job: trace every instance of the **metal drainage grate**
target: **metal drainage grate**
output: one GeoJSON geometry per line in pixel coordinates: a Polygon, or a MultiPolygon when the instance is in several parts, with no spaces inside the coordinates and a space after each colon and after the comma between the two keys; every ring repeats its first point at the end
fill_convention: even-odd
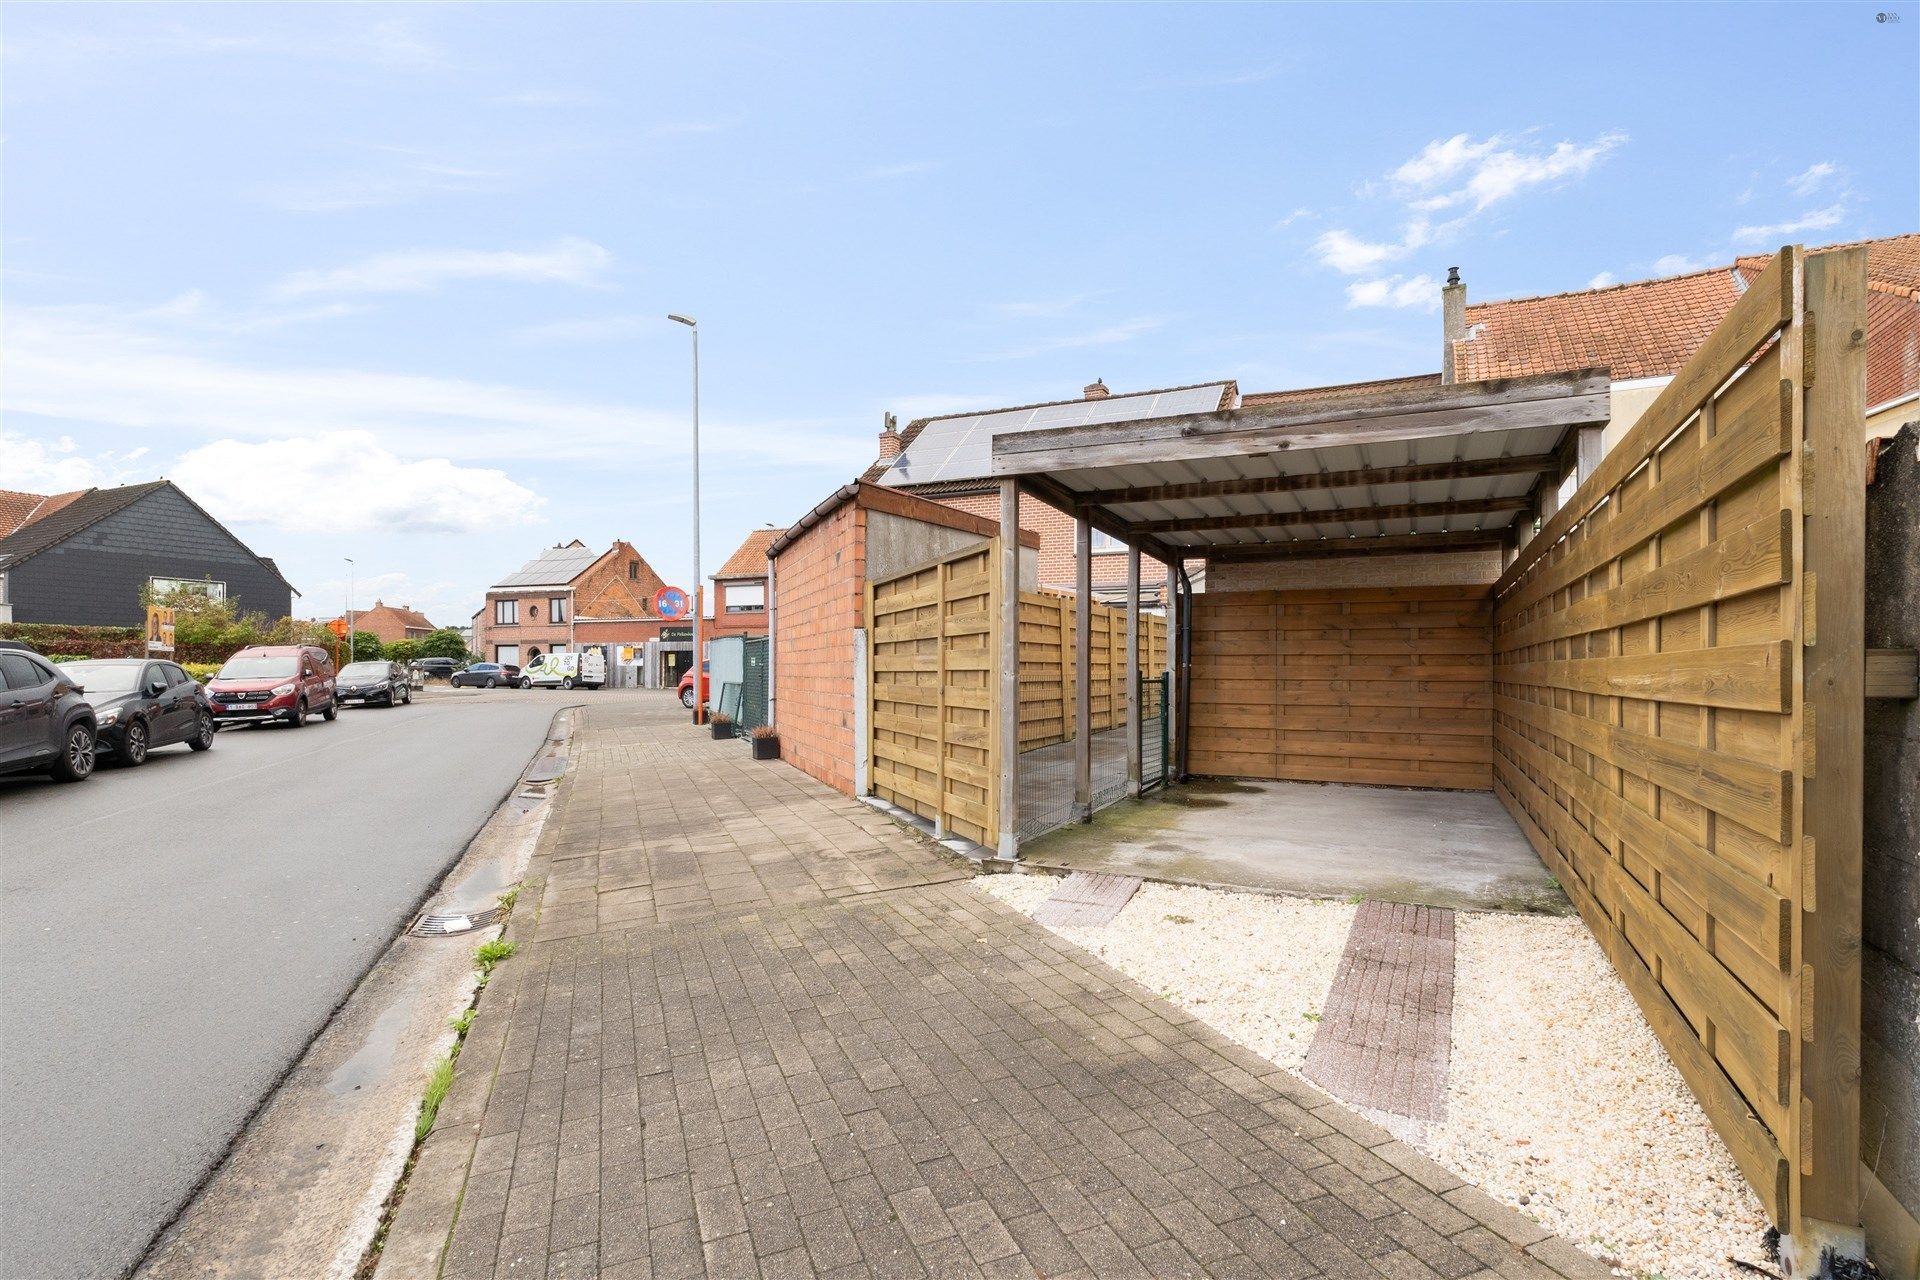
{"type": "Polygon", "coordinates": [[[467,913],[442,913],[421,915],[407,931],[411,936],[436,937],[462,934],[491,925],[501,917],[502,909],[497,906],[478,911],[467,913]]]}

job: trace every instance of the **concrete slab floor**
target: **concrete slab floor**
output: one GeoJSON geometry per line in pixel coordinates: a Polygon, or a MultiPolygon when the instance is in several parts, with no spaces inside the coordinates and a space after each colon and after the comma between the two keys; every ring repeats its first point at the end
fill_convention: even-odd
{"type": "Polygon", "coordinates": [[[1144,876],[1149,879],[1309,896],[1362,897],[1461,909],[1567,913],[1570,903],[1492,793],[1289,782],[1213,779],[1170,787],[1141,800],[1120,802],[1096,814],[1091,822],[1061,828],[1024,845],[1022,858],[1035,866],[1144,876]]]}

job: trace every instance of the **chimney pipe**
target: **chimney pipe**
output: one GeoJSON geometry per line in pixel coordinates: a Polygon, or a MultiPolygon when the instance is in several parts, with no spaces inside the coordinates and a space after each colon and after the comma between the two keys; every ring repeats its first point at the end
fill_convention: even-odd
{"type": "Polygon", "coordinates": [[[1110,392],[1103,380],[1097,378],[1093,383],[1087,385],[1084,389],[1084,399],[1089,400],[1098,400],[1108,398],[1110,392]]]}
{"type": "Polygon", "coordinates": [[[1447,282],[1443,288],[1443,350],[1441,374],[1443,384],[1455,383],[1454,360],[1455,343],[1466,338],[1466,290],[1457,266],[1448,268],[1447,282]]]}
{"type": "Polygon", "coordinates": [[[884,418],[884,426],[879,438],[879,460],[886,461],[897,457],[902,451],[901,439],[897,429],[897,416],[889,411],[884,418]]]}

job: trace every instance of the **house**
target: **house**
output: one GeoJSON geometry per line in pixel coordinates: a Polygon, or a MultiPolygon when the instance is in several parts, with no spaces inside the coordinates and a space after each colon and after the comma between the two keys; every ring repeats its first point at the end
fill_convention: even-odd
{"type": "MultiPolygon", "coordinates": [[[[1759,255],[1680,275],[1567,293],[1466,305],[1466,288],[1455,271],[1443,293],[1445,380],[1467,382],[1596,367],[1610,370],[1612,413],[1602,447],[1612,449],[1756,279],[1771,257],[1759,255]]],[[[1905,422],[1920,421],[1920,233],[1864,241],[1868,270],[1866,435],[1876,438],[1892,437],[1905,422]]],[[[1833,245],[1807,251],[1814,256],[1853,246],[1833,245]]]]}
{"type": "Polygon", "coordinates": [[[0,490],[0,615],[0,621],[111,626],[142,626],[145,593],[189,589],[233,602],[238,609],[276,619],[290,616],[295,591],[271,559],[257,554],[170,481],[160,481],[47,495],[0,490]]]}
{"type": "MultiPolygon", "coordinates": [[[[422,640],[437,629],[424,615],[408,606],[389,606],[377,599],[371,608],[353,611],[351,622],[352,628],[356,633],[362,632],[374,635],[386,646],[405,640],[422,640]]],[[[337,621],[344,623],[346,619],[343,614],[337,621]]]]}
{"type": "MultiPolygon", "coordinates": [[[[1241,405],[1237,383],[1228,380],[1116,395],[1100,379],[1086,386],[1079,398],[918,419],[899,431],[891,414],[880,436],[878,457],[860,479],[935,501],[997,522],[1000,514],[997,482],[990,473],[990,444],[994,435],[1142,417],[1227,410],[1241,405]]],[[[1040,539],[1039,580],[1042,589],[1071,590],[1074,586],[1074,519],[1024,495],[1020,507],[1020,528],[1035,532],[1040,539]]],[[[1093,534],[1091,577],[1095,595],[1111,603],[1119,600],[1126,583],[1126,547],[1098,529],[1093,534]]],[[[1142,566],[1143,590],[1150,608],[1163,602],[1167,567],[1149,558],[1142,566]]]]}
{"type": "Polygon", "coordinates": [[[725,635],[763,635],[767,633],[768,567],[767,548],[784,530],[770,526],[752,531],[717,572],[709,575],[713,584],[710,616],[704,620],[703,633],[707,638],[725,635]]]}
{"type": "Polygon", "coordinates": [[[475,616],[472,649],[488,660],[523,665],[544,653],[574,650],[586,645],[633,645],[660,638],[663,620],[655,614],[652,600],[665,583],[630,543],[616,540],[607,551],[596,553],[577,539],[548,549],[489,588],[484,606],[475,616]]]}

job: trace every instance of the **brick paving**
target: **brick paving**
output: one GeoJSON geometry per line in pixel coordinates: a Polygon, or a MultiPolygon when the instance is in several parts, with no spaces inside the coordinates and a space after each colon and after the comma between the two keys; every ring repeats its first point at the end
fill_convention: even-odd
{"type": "Polygon", "coordinates": [[[1454,978],[1454,924],[1451,910],[1373,900],[1360,904],[1304,1066],[1304,1074],[1322,1087],[1359,1107],[1418,1122],[1435,1123],[1445,1120],[1454,978]]]}
{"type": "Polygon", "coordinates": [[[699,739],[665,698],[638,695],[590,703],[570,779],[534,867],[546,880],[537,924],[517,912],[512,928],[531,944],[497,971],[389,1236],[378,1275],[470,1277],[883,1276],[1603,1276],[1605,1268],[1452,1176],[1317,1090],[1240,1048],[1012,910],[969,889],[937,846],[781,765],[748,763],[742,745],[699,739]]]}

